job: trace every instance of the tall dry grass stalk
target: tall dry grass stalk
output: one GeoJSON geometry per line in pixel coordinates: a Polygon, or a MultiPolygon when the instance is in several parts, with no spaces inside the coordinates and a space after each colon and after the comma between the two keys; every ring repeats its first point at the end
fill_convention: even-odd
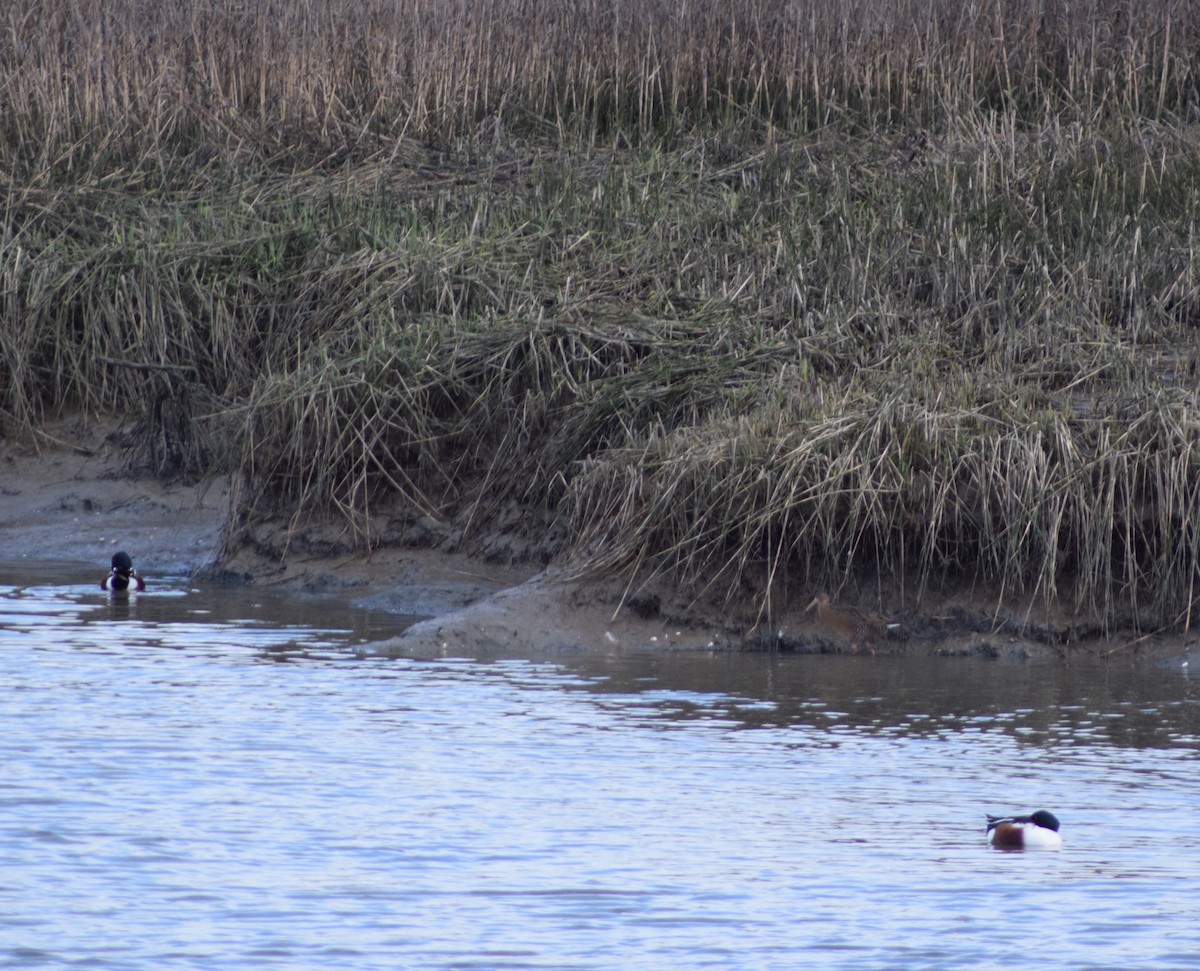
{"type": "Polygon", "coordinates": [[[250,483],[242,513],[336,511],[370,544],[381,518],[432,517],[467,544],[516,510],[553,527],[551,545],[599,569],[673,573],[704,594],[726,596],[786,573],[821,585],[895,574],[916,585],[962,576],[1079,602],[1106,622],[1179,627],[1194,620],[1200,548],[1197,526],[1200,141],[1195,4],[993,0],[977,3],[590,2],[367,0],[364,4],[34,1],[0,14],[0,416],[16,430],[67,407],[136,415],[140,459],[166,475],[236,470],[250,483]]]}
{"type": "Polygon", "coordinates": [[[793,129],[812,128],[851,113],[870,118],[922,118],[978,108],[1040,112],[1049,103],[1159,117],[1191,105],[1198,84],[1193,52],[1200,41],[1200,11],[1185,0],[985,0],[970,4],[954,0],[850,0],[811,5],[774,0],[592,0],[560,4],[527,0],[303,0],[184,0],[169,5],[148,0],[33,0],[9,6],[0,26],[0,55],[6,140],[51,162],[82,140],[162,144],[181,138],[224,145],[248,143],[302,156],[305,149],[385,152],[405,136],[441,139],[476,130],[479,121],[524,128],[543,123],[589,132],[687,127],[704,117],[749,115],[793,129]]]}

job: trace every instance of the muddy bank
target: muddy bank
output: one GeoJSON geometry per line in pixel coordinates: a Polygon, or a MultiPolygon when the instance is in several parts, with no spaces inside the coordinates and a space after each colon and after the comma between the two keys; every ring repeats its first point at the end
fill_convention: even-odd
{"type": "MultiPolygon", "coordinates": [[[[342,597],[358,605],[425,617],[400,637],[377,645],[381,652],[402,655],[585,651],[755,650],[845,652],[848,640],[804,611],[813,594],[778,581],[765,611],[763,595],[747,594],[741,602],[713,604],[661,581],[632,591],[618,582],[574,579],[565,569],[525,563],[493,563],[454,552],[391,546],[364,553],[337,523],[290,530],[286,522],[257,524],[232,554],[222,554],[222,535],[228,509],[229,483],[165,483],[128,473],[120,428],[111,423],[73,420],[55,423],[33,442],[0,441],[0,534],[9,559],[95,561],[99,581],[114,550],[127,549],[146,576],[191,576],[201,583],[249,583],[283,587],[301,595],[342,597]]],[[[1200,646],[1200,637],[1123,631],[1103,635],[1083,618],[996,598],[978,590],[943,590],[915,602],[894,592],[858,605],[870,608],[908,602],[906,609],[885,611],[900,627],[876,641],[877,654],[941,654],[1043,660],[1150,658],[1157,663],[1180,665],[1200,646]]]]}
{"type": "Polygon", "coordinates": [[[158,575],[191,575],[215,564],[228,502],[228,484],[225,479],[203,484],[162,483],[152,478],[129,476],[119,428],[114,423],[73,420],[51,423],[32,440],[17,442],[0,437],[0,534],[8,560],[72,560],[97,563],[99,581],[106,574],[113,551],[128,549],[140,569],[158,575]]]}

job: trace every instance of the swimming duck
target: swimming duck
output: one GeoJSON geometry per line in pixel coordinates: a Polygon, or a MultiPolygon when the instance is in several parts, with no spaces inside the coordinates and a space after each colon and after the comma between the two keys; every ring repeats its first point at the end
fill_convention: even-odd
{"type": "Polygon", "coordinates": [[[1038,849],[1057,850],[1062,847],[1062,840],[1059,832],[1059,821],[1050,811],[1040,810],[1029,815],[1008,817],[999,817],[987,815],[989,844],[998,849],[1038,849]]]}
{"type": "Polygon", "coordinates": [[[110,574],[101,583],[102,588],[114,593],[139,592],[146,590],[144,579],[135,572],[131,558],[128,553],[122,551],[113,555],[110,574]]]}
{"type": "Polygon", "coordinates": [[[880,617],[847,607],[834,607],[827,593],[819,593],[805,609],[806,613],[815,609],[819,620],[823,626],[832,632],[848,639],[851,654],[857,654],[861,645],[872,655],[876,653],[874,641],[885,635],[888,630],[898,628],[900,624],[892,624],[880,617]]]}

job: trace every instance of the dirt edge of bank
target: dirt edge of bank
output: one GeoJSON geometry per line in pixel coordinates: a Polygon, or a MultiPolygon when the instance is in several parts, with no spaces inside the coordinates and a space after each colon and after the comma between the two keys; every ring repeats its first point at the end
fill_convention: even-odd
{"type": "MultiPolygon", "coordinates": [[[[342,525],[314,524],[300,532],[287,522],[261,523],[231,555],[222,552],[223,531],[229,506],[229,482],[167,483],[128,474],[120,430],[111,422],[72,419],[49,424],[34,442],[0,441],[0,527],[10,559],[95,561],[101,575],[116,548],[128,549],[146,574],[195,576],[197,581],[272,585],[301,594],[344,597],[355,604],[423,617],[400,637],[375,645],[379,652],[396,655],[715,650],[761,650],[844,653],[849,645],[803,610],[814,593],[777,580],[769,595],[749,592],[736,603],[712,603],[660,580],[631,589],[617,580],[575,578],[563,567],[482,559],[431,548],[388,544],[364,553],[342,525]]],[[[1104,633],[1067,609],[1049,610],[977,589],[944,589],[916,600],[901,590],[877,591],[862,607],[883,610],[901,626],[876,642],[878,655],[958,655],[1045,661],[1144,659],[1181,668],[1200,647],[1200,636],[1119,631],[1104,633]]]]}

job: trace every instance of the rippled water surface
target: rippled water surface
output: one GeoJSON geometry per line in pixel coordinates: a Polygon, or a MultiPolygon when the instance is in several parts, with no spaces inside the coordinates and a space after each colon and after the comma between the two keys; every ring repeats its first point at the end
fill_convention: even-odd
{"type": "Polygon", "coordinates": [[[748,655],[378,659],[355,645],[396,631],[402,621],[313,602],[171,584],[130,604],[112,604],[91,582],[0,578],[0,967],[189,968],[613,968],[1200,968],[1200,706],[1195,682],[1176,672],[1133,666],[1022,666],[963,660],[748,655]],[[1048,807],[1062,819],[1065,849],[1059,854],[1004,854],[986,848],[982,814],[1048,807]]]}

